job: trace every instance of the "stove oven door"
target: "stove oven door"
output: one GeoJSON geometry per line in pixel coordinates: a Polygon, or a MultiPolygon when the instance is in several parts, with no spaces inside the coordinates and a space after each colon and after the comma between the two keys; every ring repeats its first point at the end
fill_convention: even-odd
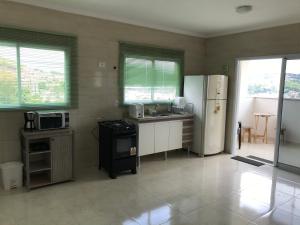
{"type": "Polygon", "coordinates": [[[119,135],[114,138],[113,154],[113,158],[115,159],[119,159],[128,157],[135,156],[137,155],[136,140],[136,134],[128,134],[124,135],[119,135]]]}

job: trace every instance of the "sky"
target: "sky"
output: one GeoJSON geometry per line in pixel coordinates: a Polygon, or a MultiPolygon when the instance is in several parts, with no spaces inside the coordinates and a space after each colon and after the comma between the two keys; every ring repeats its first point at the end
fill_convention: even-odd
{"type": "Polygon", "coordinates": [[[289,73],[300,74],[300,59],[296,60],[288,60],[287,63],[286,69],[287,73],[289,73]]]}

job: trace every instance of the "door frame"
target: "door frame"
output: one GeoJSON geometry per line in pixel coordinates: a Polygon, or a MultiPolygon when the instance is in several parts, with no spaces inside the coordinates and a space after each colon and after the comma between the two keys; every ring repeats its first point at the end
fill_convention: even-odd
{"type": "MultiPolygon", "coordinates": [[[[282,115],[283,95],[285,79],[286,61],[294,59],[300,59],[300,54],[288,54],[284,55],[279,55],[248,57],[240,57],[235,59],[235,73],[234,82],[233,107],[232,126],[231,135],[230,154],[236,155],[237,138],[236,137],[237,127],[237,123],[238,111],[240,103],[239,101],[240,97],[240,89],[241,73],[239,65],[240,61],[249,60],[278,59],[282,59],[279,91],[277,111],[277,128],[281,127],[282,115]]],[[[273,166],[277,166],[278,162],[279,155],[280,129],[276,129],[275,141],[273,166]]]]}
{"type": "Polygon", "coordinates": [[[281,129],[282,116],[283,102],[284,91],[285,81],[286,66],[287,58],[283,56],[282,60],[281,73],[279,90],[278,103],[277,114],[277,118],[275,142],[275,148],[273,164],[276,168],[277,164],[278,166],[279,152],[281,129]]]}
{"type": "MultiPolygon", "coordinates": [[[[278,108],[278,112],[277,127],[281,127],[282,117],[283,106],[284,96],[284,90],[286,74],[286,69],[287,61],[290,60],[300,60],[300,54],[288,54],[290,55],[285,55],[282,59],[282,67],[280,84],[279,97],[278,108]]],[[[276,132],[276,144],[275,142],[276,149],[274,157],[274,166],[279,166],[280,162],[278,162],[279,158],[280,136],[280,129],[277,129],[276,132]]],[[[294,171],[294,169],[289,169],[288,167],[288,170],[290,170],[294,171]]],[[[298,173],[300,172],[298,171],[297,171],[298,173]]]]}

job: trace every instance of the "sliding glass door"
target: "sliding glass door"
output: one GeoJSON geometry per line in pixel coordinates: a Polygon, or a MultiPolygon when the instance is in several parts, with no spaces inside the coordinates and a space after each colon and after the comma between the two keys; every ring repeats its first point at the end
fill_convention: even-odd
{"type": "Polygon", "coordinates": [[[278,166],[290,166],[300,168],[300,57],[297,59],[283,59],[282,70],[281,90],[280,93],[279,115],[281,114],[280,120],[278,124],[280,128],[277,132],[277,145],[279,149],[278,154],[278,166]]]}

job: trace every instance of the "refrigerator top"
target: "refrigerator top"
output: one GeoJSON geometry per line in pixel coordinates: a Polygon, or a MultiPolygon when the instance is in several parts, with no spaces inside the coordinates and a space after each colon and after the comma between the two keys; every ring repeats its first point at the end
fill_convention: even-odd
{"type": "Polygon", "coordinates": [[[207,99],[223,99],[223,100],[227,99],[227,93],[228,77],[223,75],[209,75],[207,79],[207,99]]]}

